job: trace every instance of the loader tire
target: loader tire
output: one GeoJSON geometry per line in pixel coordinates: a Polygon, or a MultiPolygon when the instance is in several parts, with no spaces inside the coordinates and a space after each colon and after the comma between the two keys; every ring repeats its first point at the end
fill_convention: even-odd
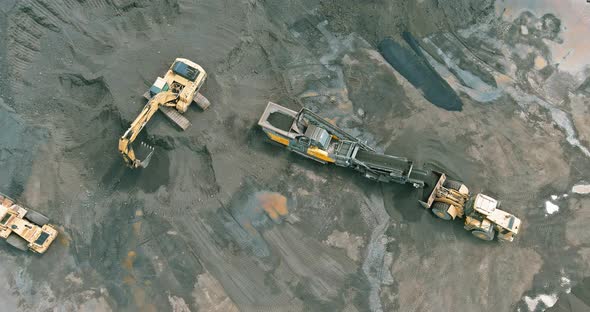
{"type": "Polygon", "coordinates": [[[25,216],[26,219],[36,224],[41,227],[49,222],[49,218],[42,214],[33,210],[28,210],[25,216]]]}
{"type": "Polygon", "coordinates": [[[26,240],[19,236],[15,234],[10,234],[6,240],[7,243],[15,248],[16,248],[22,251],[27,251],[28,249],[28,243],[26,240]]]}
{"type": "Polygon", "coordinates": [[[473,233],[471,234],[478,238],[486,241],[490,241],[494,239],[494,235],[495,233],[494,229],[490,228],[491,229],[487,231],[483,230],[474,230],[470,233],[473,233]]]}
{"type": "Polygon", "coordinates": [[[450,205],[446,203],[440,202],[435,202],[432,206],[432,211],[435,215],[441,219],[446,220],[451,220],[452,216],[448,213],[448,209],[450,208],[450,205]]]}
{"type": "Polygon", "coordinates": [[[463,184],[463,183],[457,181],[451,180],[446,180],[443,185],[445,187],[449,189],[453,189],[454,190],[459,191],[459,190],[463,184]]]}

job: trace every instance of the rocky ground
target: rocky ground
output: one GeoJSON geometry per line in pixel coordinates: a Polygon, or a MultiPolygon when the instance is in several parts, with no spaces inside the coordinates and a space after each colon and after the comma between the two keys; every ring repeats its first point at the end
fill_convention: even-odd
{"type": "Polygon", "coordinates": [[[10,311],[541,311],[551,307],[556,311],[586,311],[588,307],[590,192],[590,79],[585,57],[590,49],[582,34],[590,24],[590,6],[572,0],[558,6],[549,1],[444,1],[218,0],[8,0],[0,2],[0,191],[49,216],[60,229],[60,237],[43,257],[20,252],[0,243],[1,304],[10,311]],[[255,123],[269,100],[296,110],[307,106],[387,153],[411,158],[421,165],[436,166],[472,187],[502,200],[504,208],[524,219],[521,236],[512,244],[485,243],[474,238],[458,222],[441,221],[415,203],[420,194],[408,186],[375,184],[345,169],[316,164],[265,142],[255,123]],[[117,140],[145,103],[141,96],[157,76],[163,74],[175,57],[185,57],[202,65],[210,75],[202,91],[213,106],[204,112],[192,107],[186,114],[193,126],[181,133],[159,113],[148,125],[144,139],[157,147],[148,169],[126,170],[117,151],[117,140]],[[433,104],[406,74],[405,62],[392,67],[378,51],[378,45],[387,37],[416,64],[441,78],[460,99],[460,109],[450,111],[433,104]],[[414,45],[404,32],[417,39],[414,45]]]}

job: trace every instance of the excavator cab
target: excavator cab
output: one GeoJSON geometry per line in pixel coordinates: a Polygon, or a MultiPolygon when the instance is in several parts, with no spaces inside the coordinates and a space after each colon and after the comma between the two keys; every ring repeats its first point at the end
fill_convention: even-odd
{"type": "Polygon", "coordinates": [[[197,66],[192,66],[180,60],[176,60],[174,64],[172,66],[172,70],[174,73],[179,75],[192,82],[195,82],[197,78],[201,72],[195,67],[197,66]]]}

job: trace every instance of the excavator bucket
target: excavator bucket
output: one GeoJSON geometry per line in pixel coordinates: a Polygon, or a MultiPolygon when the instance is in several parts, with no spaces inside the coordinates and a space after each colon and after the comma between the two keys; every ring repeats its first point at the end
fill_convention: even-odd
{"type": "Polygon", "coordinates": [[[152,156],[154,152],[154,148],[151,146],[143,142],[142,141],[135,151],[135,155],[138,162],[138,166],[144,168],[148,166],[152,156]]]}

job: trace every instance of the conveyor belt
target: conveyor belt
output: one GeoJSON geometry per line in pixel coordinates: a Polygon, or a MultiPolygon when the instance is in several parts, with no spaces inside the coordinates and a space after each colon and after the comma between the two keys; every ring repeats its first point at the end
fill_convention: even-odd
{"type": "Polygon", "coordinates": [[[403,173],[407,174],[412,164],[410,161],[405,158],[386,155],[364,150],[359,150],[356,155],[355,159],[363,163],[369,167],[373,169],[388,171],[394,171],[403,173]]]}
{"type": "Polygon", "coordinates": [[[436,182],[437,178],[431,170],[414,168],[413,162],[403,157],[391,156],[364,150],[358,150],[356,154],[352,156],[357,163],[361,163],[376,174],[380,176],[378,179],[382,181],[402,183],[410,183],[418,188],[427,187],[436,182]]]}

